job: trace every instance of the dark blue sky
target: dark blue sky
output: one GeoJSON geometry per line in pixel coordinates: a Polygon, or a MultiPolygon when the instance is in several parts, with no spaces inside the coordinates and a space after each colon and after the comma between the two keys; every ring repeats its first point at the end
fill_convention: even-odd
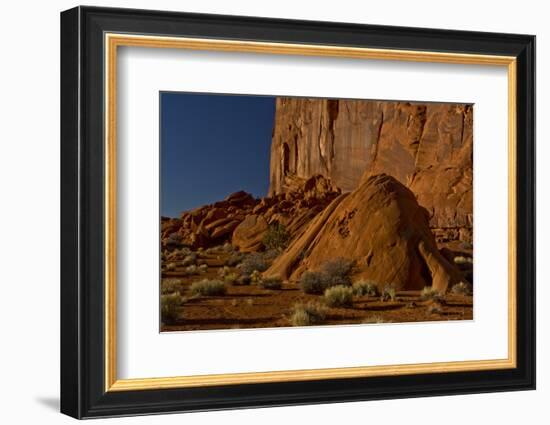
{"type": "Polygon", "coordinates": [[[160,96],[161,110],[161,216],[177,217],[183,211],[224,199],[228,194],[243,189],[257,197],[266,195],[268,190],[270,150],[275,108],[275,97],[221,95],[162,92],[160,96]]]}

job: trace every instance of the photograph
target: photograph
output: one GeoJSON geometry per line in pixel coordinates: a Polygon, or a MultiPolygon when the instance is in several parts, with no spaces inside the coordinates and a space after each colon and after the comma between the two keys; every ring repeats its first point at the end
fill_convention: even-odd
{"type": "Polygon", "coordinates": [[[410,100],[343,99],[207,93],[160,92],[160,191],[159,290],[160,316],[160,332],[340,325],[356,325],[473,320],[473,221],[473,104],[439,103],[410,100]]]}

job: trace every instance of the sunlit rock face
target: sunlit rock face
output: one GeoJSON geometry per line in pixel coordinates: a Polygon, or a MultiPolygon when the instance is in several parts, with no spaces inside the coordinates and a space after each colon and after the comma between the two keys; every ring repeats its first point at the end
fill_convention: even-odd
{"type": "Polygon", "coordinates": [[[409,188],[415,195],[419,204],[429,212],[429,224],[438,239],[458,239],[472,243],[473,179],[473,110],[471,105],[375,101],[296,98],[277,98],[276,111],[271,151],[270,178],[270,196],[293,190],[294,182],[317,175],[323,175],[344,192],[349,192],[357,188],[364,173],[384,173],[392,176],[409,188]]]}

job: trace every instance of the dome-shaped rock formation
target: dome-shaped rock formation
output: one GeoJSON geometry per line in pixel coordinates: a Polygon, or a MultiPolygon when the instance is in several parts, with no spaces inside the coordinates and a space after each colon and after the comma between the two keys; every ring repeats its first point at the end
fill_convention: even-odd
{"type": "Polygon", "coordinates": [[[304,271],[320,269],[324,263],[336,257],[343,257],[355,261],[353,280],[372,280],[380,286],[392,285],[398,290],[417,290],[429,285],[442,293],[452,285],[463,280],[460,271],[440,254],[428,223],[429,216],[426,210],[419,205],[413,193],[395,178],[384,174],[378,175],[366,174],[353,192],[341,195],[310,223],[306,229],[269,268],[265,275],[277,275],[286,279],[297,280],[304,271]]]}

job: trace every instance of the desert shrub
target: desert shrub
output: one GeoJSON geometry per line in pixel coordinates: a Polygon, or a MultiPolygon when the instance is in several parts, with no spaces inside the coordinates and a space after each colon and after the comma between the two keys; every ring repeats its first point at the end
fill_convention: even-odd
{"type": "Polygon", "coordinates": [[[284,225],[280,223],[274,223],[269,225],[268,229],[262,240],[263,245],[269,250],[273,249],[277,250],[281,250],[285,248],[288,244],[290,236],[286,229],[284,225]]]}
{"type": "Polygon", "coordinates": [[[343,258],[337,258],[327,262],[322,266],[321,270],[326,276],[327,287],[330,286],[343,285],[347,286],[351,285],[351,280],[349,276],[354,266],[354,262],[350,260],[343,258]]]}
{"type": "Polygon", "coordinates": [[[454,258],[454,263],[460,265],[469,264],[473,264],[473,259],[470,257],[461,256],[457,256],[455,257],[454,258]]]}
{"type": "Polygon", "coordinates": [[[234,252],[226,259],[225,264],[226,266],[233,267],[237,266],[243,259],[243,255],[242,253],[234,252]]]}
{"type": "Polygon", "coordinates": [[[290,321],[293,326],[308,326],[318,324],[324,321],[326,316],[326,307],[318,303],[310,302],[306,304],[299,303],[294,305],[291,316],[290,317],[290,321]]]}
{"type": "Polygon", "coordinates": [[[442,294],[438,291],[432,287],[428,286],[427,286],[422,289],[421,294],[421,298],[425,300],[430,299],[440,299],[442,298],[442,294]]]}
{"type": "Polygon", "coordinates": [[[188,275],[193,275],[198,273],[199,271],[198,267],[195,265],[191,265],[185,268],[185,273],[188,275]]]}
{"type": "Polygon", "coordinates": [[[166,265],[166,270],[169,271],[175,270],[176,266],[176,264],[172,262],[167,264],[166,265]]]}
{"type": "Polygon", "coordinates": [[[241,273],[251,275],[254,271],[261,272],[265,271],[269,266],[269,264],[261,253],[251,253],[245,257],[242,261],[240,265],[241,273]]]}
{"type": "Polygon", "coordinates": [[[172,324],[177,321],[178,315],[178,310],[182,302],[182,298],[179,293],[175,292],[175,293],[161,295],[161,319],[164,324],[172,324]]]}
{"type": "Polygon", "coordinates": [[[197,256],[195,253],[190,253],[192,254],[188,254],[182,261],[181,265],[185,267],[196,264],[197,256]]]}
{"type": "Polygon", "coordinates": [[[396,297],[396,293],[395,288],[393,285],[385,285],[383,291],[382,290],[381,301],[387,302],[385,301],[395,301],[396,297]]]}
{"type": "Polygon", "coordinates": [[[281,254],[282,250],[283,249],[269,249],[262,253],[262,255],[264,259],[268,264],[269,265],[281,254]]]}
{"type": "Polygon", "coordinates": [[[369,281],[358,281],[352,285],[353,293],[356,296],[379,296],[378,288],[375,282],[369,281]]]}
{"type": "Polygon", "coordinates": [[[472,295],[473,292],[472,287],[469,283],[464,282],[460,282],[460,283],[453,285],[451,289],[451,293],[458,295],[472,295]]]}
{"type": "Polygon", "coordinates": [[[208,269],[208,265],[206,264],[201,264],[198,268],[200,273],[206,273],[208,269]]]}
{"type": "Polygon", "coordinates": [[[237,280],[239,276],[235,273],[229,273],[224,276],[224,280],[225,282],[233,285],[237,283],[237,280]]]}
{"type": "Polygon", "coordinates": [[[282,281],[283,280],[278,277],[267,277],[259,280],[258,284],[261,288],[275,290],[283,288],[282,287],[282,281]]]}
{"type": "Polygon", "coordinates": [[[224,295],[226,292],[226,286],[224,282],[220,280],[213,280],[206,279],[193,283],[190,287],[190,291],[191,295],[196,296],[207,296],[224,295]]]}
{"type": "Polygon", "coordinates": [[[346,286],[339,285],[327,288],[324,293],[324,300],[327,305],[331,307],[348,307],[352,306],[353,302],[353,289],[346,286]]]}
{"type": "Polygon", "coordinates": [[[165,279],[161,281],[161,294],[170,294],[175,292],[179,292],[182,283],[181,280],[175,279],[165,279]]]}
{"type": "Polygon", "coordinates": [[[300,281],[300,286],[303,291],[308,294],[321,294],[325,291],[326,287],[326,281],[324,273],[320,272],[307,271],[302,274],[300,281]]]}

